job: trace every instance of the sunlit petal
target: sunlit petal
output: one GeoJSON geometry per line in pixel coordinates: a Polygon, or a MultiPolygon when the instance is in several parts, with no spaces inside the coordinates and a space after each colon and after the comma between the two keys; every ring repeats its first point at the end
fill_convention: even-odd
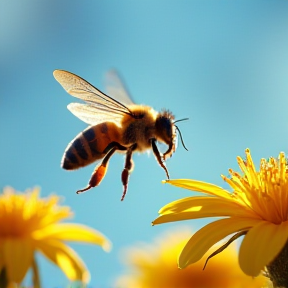
{"type": "Polygon", "coordinates": [[[30,266],[33,258],[33,247],[30,239],[25,238],[21,239],[15,239],[11,238],[9,239],[5,239],[2,244],[5,264],[6,269],[8,278],[17,283],[19,283],[22,281],[30,266]]]}
{"type": "Polygon", "coordinates": [[[57,223],[59,224],[52,225],[40,231],[36,231],[34,234],[35,239],[55,239],[69,241],[78,241],[90,243],[94,244],[99,245],[106,251],[110,251],[111,247],[111,243],[103,234],[96,230],[84,225],[69,223],[57,223]]]}
{"type": "Polygon", "coordinates": [[[245,236],[240,248],[239,257],[239,262],[240,266],[245,273],[252,276],[257,276],[263,268],[265,266],[271,262],[278,254],[280,252],[287,241],[288,237],[288,221],[282,223],[278,225],[268,222],[264,222],[262,221],[250,229],[246,236],[245,236]]]}
{"type": "Polygon", "coordinates": [[[180,268],[184,268],[190,264],[195,262],[201,259],[203,255],[207,252],[209,248],[227,236],[233,233],[237,232],[241,230],[247,230],[257,224],[260,220],[245,218],[228,218],[215,221],[205,226],[196,232],[190,239],[180,254],[178,263],[180,268]]]}
{"type": "Polygon", "coordinates": [[[185,179],[175,179],[171,180],[165,180],[162,182],[166,183],[179,187],[187,189],[194,191],[202,192],[208,194],[224,198],[231,199],[231,193],[230,193],[226,190],[216,185],[205,182],[195,180],[185,179]]]}
{"type": "Polygon", "coordinates": [[[222,216],[252,217],[255,218],[259,218],[259,216],[254,214],[252,210],[236,202],[231,201],[226,199],[215,197],[206,197],[201,196],[197,197],[189,197],[172,202],[160,209],[159,214],[161,215],[173,213],[188,212],[194,212],[200,215],[196,218],[222,216]]]}
{"type": "Polygon", "coordinates": [[[48,258],[60,268],[64,272],[68,279],[72,281],[80,280],[86,283],[89,282],[90,276],[88,271],[83,261],[79,257],[73,249],[61,242],[56,240],[45,240],[47,241],[42,241],[38,243],[38,249],[48,258]]]}

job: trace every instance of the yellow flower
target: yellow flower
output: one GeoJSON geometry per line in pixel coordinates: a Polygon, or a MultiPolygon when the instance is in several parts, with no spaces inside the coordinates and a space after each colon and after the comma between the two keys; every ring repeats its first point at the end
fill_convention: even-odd
{"type": "MultiPolygon", "coordinates": [[[[203,227],[192,236],[182,251],[179,257],[179,266],[182,268],[201,259],[206,252],[211,246],[232,233],[241,232],[245,235],[239,251],[239,263],[241,268],[247,275],[257,276],[266,265],[270,274],[272,273],[271,264],[273,266],[280,252],[284,251],[286,255],[280,262],[288,258],[286,245],[288,237],[288,174],[287,163],[284,153],[280,153],[278,159],[273,158],[261,160],[259,172],[255,168],[249,151],[247,148],[245,161],[238,156],[237,160],[242,173],[235,172],[229,169],[230,177],[221,176],[232,187],[232,193],[218,186],[211,184],[194,180],[169,180],[165,182],[176,186],[208,194],[203,196],[188,197],[168,204],[159,211],[160,215],[152,224],[208,217],[226,217],[223,219],[217,220],[203,227]]],[[[282,263],[276,270],[276,274],[283,273],[287,275],[287,264],[282,263]],[[280,273],[281,265],[284,270],[280,273]]]]}
{"type": "Polygon", "coordinates": [[[74,250],[65,244],[64,241],[80,241],[100,245],[103,249],[108,251],[110,247],[110,243],[108,239],[99,232],[86,226],[72,223],[60,223],[58,222],[73,215],[69,207],[58,205],[59,197],[54,195],[47,198],[39,199],[39,189],[34,189],[25,193],[17,193],[11,188],[4,188],[3,193],[0,197],[0,271],[4,269],[9,283],[21,283],[29,268],[35,269],[34,253],[39,251],[60,268],[71,281],[78,280],[85,282],[89,282],[89,273],[84,263],[74,250]]]}
{"type": "Polygon", "coordinates": [[[237,254],[235,245],[231,246],[222,253],[221,257],[214,257],[203,272],[204,261],[200,261],[182,270],[177,267],[177,257],[186,243],[186,239],[192,232],[186,228],[184,229],[174,230],[167,232],[159,237],[154,243],[138,245],[127,250],[123,255],[123,259],[126,259],[129,272],[125,275],[120,276],[116,281],[114,288],[193,288],[254,288],[267,287],[268,283],[267,279],[263,276],[255,278],[245,275],[241,270],[237,262],[237,254]]]}

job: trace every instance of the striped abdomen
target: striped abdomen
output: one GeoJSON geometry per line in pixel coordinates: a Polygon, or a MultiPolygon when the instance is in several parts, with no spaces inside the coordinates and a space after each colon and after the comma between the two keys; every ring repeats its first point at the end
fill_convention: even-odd
{"type": "Polygon", "coordinates": [[[106,122],[93,126],[89,127],[82,132],[77,135],[68,145],[64,153],[61,163],[62,168],[69,170],[71,170],[86,166],[94,162],[94,161],[102,159],[108,152],[112,148],[108,145],[113,142],[118,142],[119,138],[118,127],[114,123],[110,122],[106,122]]]}

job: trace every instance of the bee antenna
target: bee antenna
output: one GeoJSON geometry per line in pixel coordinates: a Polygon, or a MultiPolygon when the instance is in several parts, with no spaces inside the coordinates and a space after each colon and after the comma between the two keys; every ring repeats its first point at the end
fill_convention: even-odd
{"type": "MultiPolygon", "coordinates": [[[[173,125],[174,124],[181,121],[189,120],[189,118],[182,118],[184,119],[181,119],[174,121],[173,125]]],[[[179,132],[180,132],[180,131],[179,130],[179,132]]]]}
{"type": "MultiPolygon", "coordinates": [[[[185,145],[184,143],[180,129],[175,125],[176,128],[179,133],[182,145],[183,145],[184,149],[188,151],[188,150],[185,145]]],[[[188,118],[184,118],[186,119],[179,120],[174,122],[174,123],[177,122],[184,120],[188,120],[188,118]]]]}

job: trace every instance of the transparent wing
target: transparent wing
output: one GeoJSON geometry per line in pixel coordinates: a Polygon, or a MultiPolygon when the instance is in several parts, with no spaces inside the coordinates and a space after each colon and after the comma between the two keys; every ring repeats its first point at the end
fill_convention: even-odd
{"type": "Polygon", "coordinates": [[[92,125],[96,125],[107,121],[112,122],[114,122],[116,125],[121,126],[121,120],[123,117],[123,113],[116,113],[114,112],[112,113],[109,111],[101,109],[98,107],[93,105],[77,103],[70,103],[67,107],[69,111],[81,120],[86,123],[92,125]]]}
{"type": "MultiPolygon", "coordinates": [[[[74,105],[78,103],[74,103],[69,106],[69,110],[78,117],[82,120],[85,119],[84,113],[89,111],[89,116],[86,118],[89,119],[89,125],[93,121],[92,118],[94,117],[96,123],[99,123],[99,118],[97,114],[93,115],[95,113],[102,112],[102,115],[106,114],[107,118],[113,119],[112,115],[118,115],[119,118],[121,114],[127,114],[133,116],[132,112],[125,105],[118,101],[110,97],[96,88],[88,82],[82,78],[74,74],[67,71],[61,70],[55,70],[53,74],[55,78],[69,94],[75,97],[87,102],[87,106],[82,104],[74,105]]],[[[104,115],[102,118],[104,119],[104,115]]],[[[105,120],[101,121],[104,122],[105,120]]]]}
{"type": "Polygon", "coordinates": [[[127,105],[129,105],[134,104],[134,103],[128,90],[126,86],[117,71],[113,69],[114,70],[109,70],[105,75],[105,85],[108,96],[109,95],[117,99],[121,102],[127,105]]]}

